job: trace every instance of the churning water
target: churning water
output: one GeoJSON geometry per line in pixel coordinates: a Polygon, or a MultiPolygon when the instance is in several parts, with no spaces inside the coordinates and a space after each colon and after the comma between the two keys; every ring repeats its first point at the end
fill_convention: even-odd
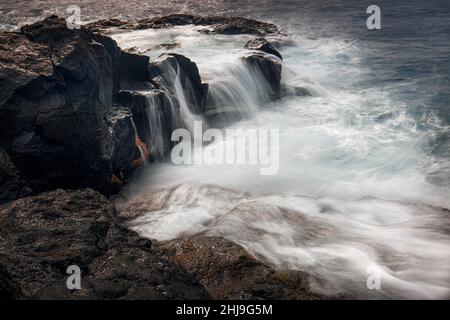
{"type": "MultiPolygon", "coordinates": [[[[245,53],[243,47],[250,36],[205,35],[190,26],[163,30],[144,30],[118,34],[113,36],[124,49],[134,47],[154,59],[164,50],[156,48],[158,44],[176,44],[177,48],[170,50],[185,55],[197,63],[204,82],[210,83],[210,100],[224,108],[229,108],[245,115],[245,119],[228,127],[280,129],[280,169],[276,176],[261,176],[258,166],[174,166],[169,161],[151,165],[126,190],[129,195],[149,198],[147,213],[132,221],[131,226],[142,235],[162,240],[200,233],[222,236],[241,244],[246,250],[275,267],[302,270],[314,276],[313,290],[326,294],[349,293],[361,297],[386,298],[450,298],[450,116],[449,109],[450,41],[449,2],[441,1],[394,4],[378,1],[382,11],[382,30],[369,32],[365,26],[366,8],[370,3],[346,1],[339,5],[319,4],[315,1],[261,1],[258,7],[246,2],[198,1],[174,1],[172,12],[195,10],[206,15],[219,8],[222,13],[270,20],[281,26],[286,36],[276,39],[283,57],[282,83],[290,90],[305,88],[312,96],[287,95],[275,102],[261,102],[265,87],[264,80],[256,78],[245,69],[240,59],[245,53]],[[370,290],[366,287],[367,269],[375,266],[381,275],[381,290],[370,290]]],[[[152,1],[153,8],[144,6],[148,14],[169,13],[152,1]]],[[[142,11],[130,10],[134,18],[142,16],[142,11]]]]}

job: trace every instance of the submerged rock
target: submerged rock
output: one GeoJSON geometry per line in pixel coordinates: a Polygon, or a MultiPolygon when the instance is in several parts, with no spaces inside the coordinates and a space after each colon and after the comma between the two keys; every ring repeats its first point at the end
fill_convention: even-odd
{"type": "Polygon", "coordinates": [[[277,58],[271,54],[267,54],[264,52],[259,53],[255,52],[247,56],[243,57],[244,62],[251,72],[262,76],[263,81],[265,80],[268,86],[268,90],[267,95],[272,99],[276,99],[280,97],[281,81],[282,65],[281,60],[277,58]]]}
{"type": "Polygon", "coordinates": [[[309,290],[309,275],[298,271],[275,271],[252,257],[240,246],[235,243],[219,237],[209,237],[200,235],[188,238],[154,243],[153,249],[161,255],[181,266],[197,277],[214,299],[320,299],[318,295],[312,294],[309,290]]]}
{"type": "Polygon", "coordinates": [[[108,126],[112,139],[111,149],[107,152],[112,155],[111,160],[113,175],[111,178],[111,185],[116,187],[118,192],[126,181],[126,177],[130,177],[135,166],[135,161],[145,161],[149,156],[149,152],[146,145],[140,145],[141,141],[134,124],[133,115],[129,109],[121,107],[115,107],[106,117],[108,126]],[[140,151],[137,147],[141,147],[140,151]]]}
{"type": "Polygon", "coordinates": [[[0,298],[62,299],[209,299],[209,295],[193,276],[174,264],[151,252],[151,241],[139,237],[136,233],[121,226],[112,204],[100,194],[90,189],[74,191],[58,190],[27,198],[19,199],[0,211],[0,298]],[[81,270],[81,290],[69,290],[66,285],[66,281],[69,276],[66,272],[70,265],[77,265],[81,270]]]}

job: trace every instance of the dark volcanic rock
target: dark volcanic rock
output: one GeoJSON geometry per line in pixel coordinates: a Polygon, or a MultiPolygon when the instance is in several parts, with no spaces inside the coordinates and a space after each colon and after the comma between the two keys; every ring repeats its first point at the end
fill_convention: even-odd
{"type": "Polygon", "coordinates": [[[19,288],[18,288],[17,284],[12,281],[10,276],[8,272],[0,265],[0,300],[9,300],[22,299],[23,295],[19,288]]]}
{"type": "Polygon", "coordinates": [[[244,46],[253,53],[243,58],[244,62],[250,70],[252,72],[262,75],[262,79],[266,81],[269,87],[269,96],[273,99],[279,98],[281,94],[281,83],[282,61],[282,56],[273,46],[270,42],[263,38],[258,38],[250,41],[244,46]]]}
{"type": "Polygon", "coordinates": [[[0,148],[0,204],[3,203],[14,200],[14,199],[32,194],[33,192],[27,185],[27,183],[10,159],[8,154],[4,150],[0,148]]]}
{"type": "Polygon", "coordinates": [[[125,66],[120,69],[122,74],[120,74],[121,80],[128,80],[142,82],[149,81],[148,68],[149,61],[149,57],[126,52],[122,52],[121,57],[121,66],[125,66]]]}
{"type": "Polygon", "coordinates": [[[268,88],[268,94],[270,98],[275,99],[280,98],[282,64],[281,60],[274,56],[270,54],[270,55],[263,52],[255,52],[243,58],[245,64],[249,69],[253,73],[262,76],[262,80],[267,82],[268,88]]]}
{"type": "Polygon", "coordinates": [[[204,26],[210,28],[201,31],[211,33],[228,34],[232,35],[237,34],[251,34],[260,36],[270,34],[275,34],[279,32],[276,25],[242,17],[201,16],[185,14],[173,14],[171,15],[140,20],[136,23],[132,23],[113,19],[100,20],[90,24],[87,27],[93,30],[104,30],[112,27],[116,27],[126,29],[135,29],[166,28],[175,26],[186,25],[204,26]]]}
{"type": "MultiPolygon", "coordinates": [[[[0,95],[0,145],[8,154],[12,162],[34,191],[38,192],[59,187],[66,188],[76,188],[88,186],[107,194],[114,190],[111,181],[117,164],[113,163],[114,156],[111,152],[117,149],[117,139],[111,135],[107,117],[113,110],[113,104],[120,85],[120,74],[125,75],[129,63],[132,71],[142,66],[143,58],[126,56],[121,60],[121,51],[113,40],[101,35],[97,35],[86,29],[72,30],[67,29],[65,20],[52,16],[36,24],[22,27],[21,33],[0,33],[0,84],[2,88],[0,95]]],[[[142,74],[136,74],[139,79],[144,78],[147,70],[145,66],[142,74]]],[[[136,146],[119,146],[130,150],[136,146]]],[[[130,172],[132,163],[127,166],[130,172]]]]}
{"type": "Polygon", "coordinates": [[[200,236],[195,236],[190,238],[154,243],[153,249],[164,257],[176,263],[195,275],[215,299],[316,299],[320,297],[309,292],[309,276],[301,272],[293,271],[285,271],[281,272],[275,271],[247,254],[243,248],[236,244],[223,238],[200,236]]]}
{"type": "Polygon", "coordinates": [[[197,65],[185,56],[173,53],[172,53],[162,55],[157,61],[152,62],[149,66],[149,77],[155,82],[159,84],[159,86],[167,88],[175,94],[177,89],[177,85],[179,85],[183,91],[183,94],[187,104],[191,111],[196,114],[200,113],[203,108],[204,100],[207,90],[207,86],[202,83],[197,65]]]}
{"type": "Polygon", "coordinates": [[[172,263],[154,254],[150,248],[151,242],[121,226],[115,212],[113,205],[97,192],[89,189],[75,191],[58,190],[31,197],[19,199],[0,211],[0,298],[74,299],[209,299],[208,295],[195,278],[172,263]],[[78,265],[81,270],[81,290],[68,290],[66,286],[67,275],[66,270],[71,265],[78,265]]]}
{"type": "MultiPolygon", "coordinates": [[[[135,147],[139,145],[139,136],[137,136],[134,127],[133,115],[129,109],[121,107],[115,107],[106,117],[106,118],[113,143],[111,145],[112,149],[107,152],[111,155],[111,159],[113,175],[111,178],[111,186],[116,186],[118,192],[126,181],[126,177],[130,177],[134,168],[139,166],[140,161],[144,161],[140,158],[142,153],[135,147]]],[[[145,147],[140,151],[144,151],[145,147]]],[[[148,152],[145,156],[148,157],[148,152]]]]}
{"type": "Polygon", "coordinates": [[[282,59],[282,57],[280,53],[276,50],[272,44],[265,39],[263,38],[256,38],[258,39],[251,40],[246,43],[245,47],[246,49],[262,51],[263,52],[274,55],[279,58],[282,59]]]}

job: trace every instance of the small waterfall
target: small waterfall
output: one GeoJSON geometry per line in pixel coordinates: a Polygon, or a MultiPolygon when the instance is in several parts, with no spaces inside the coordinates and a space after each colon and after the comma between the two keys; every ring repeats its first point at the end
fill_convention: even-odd
{"type": "Polygon", "coordinates": [[[206,124],[201,114],[194,114],[188,104],[186,97],[186,93],[190,94],[189,93],[190,89],[192,92],[192,87],[190,83],[187,83],[187,88],[183,88],[180,78],[179,66],[177,63],[177,69],[175,73],[174,87],[179,104],[180,108],[180,114],[183,121],[185,125],[190,132],[193,132],[194,128],[194,121],[201,121],[206,124]]]}
{"type": "Polygon", "coordinates": [[[181,80],[179,63],[175,61],[175,63],[164,63],[158,66],[160,68],[159,72],[160,89],[153,89],[145,93],[147,108],[147,116],[149,124],[149,135],[148,140],[151,146],[153,157],[160,160],[163,159],[172,148],[171,136],[173,131],[179,128],[185,128],[189,130],[193,133],[195,121],[203,121],[203,128],[209,127],[202,115],[193,111],[199,112],[199,103],[194,96],[192,85],[187,77],[181,80]]]}
{"type": "Polygon", "coordinates": [[[169,128],[170,119],[166,119],[169,117],[175,122],[177,112],[176,112],[170,103],[168,110],[163,110],[165,106],[162,96],[162,92],[151,91],[145,94],[147,107],[147,116],[149,124],[149,135],[148,139],[152,152],[152,156],[157,159],[163,159],[167,151],[168,146],[168,142],[167,132],[169,128]],[[167,115],[167,111],[170,113],[167,115]]]}

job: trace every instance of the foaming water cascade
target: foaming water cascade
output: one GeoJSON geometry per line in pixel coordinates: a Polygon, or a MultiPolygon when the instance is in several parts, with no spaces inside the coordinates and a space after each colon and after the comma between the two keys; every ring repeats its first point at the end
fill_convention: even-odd
{"type": "Polygon", "coordinates": [[[313,198],[290,195],[255,195],[209,185],[184,184],[173,188],[160,190],[138,198],[140,208],[149,212],[131,221],[130,227],[144,236],[161,240],[165,240],[202,233],[211,236],[221,236],[242,245],[247,251],[276,268],[300,270],[312,274],[311,289],[318,293],[335,295],[350,294],[360,297],[377,298],[399,297],[406,298],[447,298],[449,293],[448,284],[450,268],[446,262],[450,259],[450,254],[447,248],[450,237],[441,233],[450,226],[449,212],[438,208],[370,198],[351,201],[332,198],[313,198]],[[370,291],[366,288],[367,272],[370,267],[379,269],[381,280],[381,290],[370,291]]]}
{"type": "MultiPolygon", "coordinates": [[[[301,36],[292,36],[280,50],[283,57],[282,92],[278,100],[268,96],[268,83],[244,64],[241,58],[249,52],[243,49],[248,37],[201,34],[186,27],[160,31],[163,41],[171,40],[180,45],[176,53],[184,54],[197,63],[203,81],[209,84],[204,114],[212,124],[218,123],[229,129],[280,129],[280,169],[277,175],[261,176],[258,168],[250,165],[174,165],[167,161],[150,166],[124,192],[130,199],[129,208],[140,202],[139,215],[134,216],[129,225],[143,236],[159,240],[167,240],[199,233],[224,237],[241,245],[251,254],[276,268],[301,270],[311,275],[311,288],[320,294],[376,298],[450,298],[450,241],[448,184],[435,182],[429,176],[448,166],[448,159],[439,158],[428,146],[449,133],[449,126],[430,109],[426,118],[412,112],[409,92],[420,91],[415,79],[374,84],[374,72],[367,60],[370,55],[366,47],[351,39],[336,37],[319,37],[304,30],[301,36]],[[381,281],[381,290],[370,290],[367,286],[368,270],[379,270],[381,281]]],[[[183,118],[189,124],[198,115],[190,109],[188,91],[173,77],[183,118]]],[[[156,40],[157,30],[133,32],[127,45],[149,48],[146,33],[156,40]]],[[[429,103],[425,96],[414,99],[425,105],[429,103]]],[[[212,142],[228,148],[227,140],[212,142]]],[[[116,40],[126,42],[127,34],[121,34],[116,40]]]]}
{"type": "Polygon", "coordinates": [[[174,70],[175,76],[173,80],[176,96],[178,100],[180,108],[180,114],[186,127],[193,133],[194,127],[194,121],[203,121],[203,116],[199,114],[195,114],[191,109],[190,105],[189,107],[186,95],[193,91],[192,90],[191,84],[187,81],[187,88],[183,88],[180,79],[179,64],[176,65],[177,70],[174,70]]]}
{"type": "Polygon", "coordinates": [[[182,121],[179,118],[178,113],[172,100],[168,99],[166,104],[162,104],[168,109],[164,110],[160,110],[160,101],[164,98],[154,92],[147,92],[143,94],[146,96],[147,111],[147,115],[149,122],[149,141],[151,141],[151,146],[152,154],[158,159],[163,159],[165,156],[169,147],[166,142],[169,133],[167,129],[168,124],[165,120],[165,114],[169,113],[168,115],[172,121],[176,126],[181,125],[182,121]]]}
{"type": "Polygon", "coordinates": [[[130,118],[134,132],[135,138],[135,144],[139,151],[140,155],[139,163],[140,163],[144,166],[148,165],[147,164],[147,160],[149,155],[149,151],[147,145],[142,141],[140,137],[135,123],[132,117],[130,118]]]}
{"type": "Polygon", "coordinates": [[[260,104],[268,99],[268,94],[270,87],[265,79],[257,72],[251,72],[243,63],[239,58],[231,65],[218,70],[214,70],[208,73],[208,78],[212,79],[209,85],[206,106],[205,115],[213,121],[221,123],[228,123],[245,118],[249,118],[256,113],[260,104]]]}

